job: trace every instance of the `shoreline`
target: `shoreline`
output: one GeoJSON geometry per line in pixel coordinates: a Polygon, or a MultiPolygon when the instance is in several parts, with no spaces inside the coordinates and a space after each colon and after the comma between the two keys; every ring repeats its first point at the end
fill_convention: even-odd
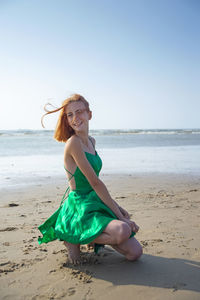
{"type": "MultiPolygon", "coordinates": [[[[98,152],[103,162],[101,173],[109,175],[122,174],[126,175],[131,174],[138,176],[141,174],[155,174],[157,173],[163,175],[168,171],[173,174],[187,174],[193,176],[200,176],[199,163],[199,159],[200,145],[195,146],[191,146],[154,147],[150,147],[118,148],[114,149],[108,148],[98,149],[98,152]]],[[[19,186],[22,188],[26,185],[39,184],[46,184],[46,182],[49,178],[53,183],[53,177],[56,180],[63,176],[65,179],[65,171],[63,165],[63,151],[60,151],[58,155],[51,149],[54,155],[40,154],[41,155],[4,156],[0,157],[0,165],[1,169],[0,180],[0,191],[5,188],[19,186]]]]}
{"type": "Polygon", "coordinates": [[[1,237],[0,279],[1,291],[1,299],[67,299],[77,300],[82,299],[114,299],[121,300],[126,293],[126,299],[191,299],[199,299],[200,293],[199,283],[200,275],[199,271],[200,259],[200,242],[198,238],[200,226],[200,190],[199,186],[200,176],[193,176],[181,174],[152,174],[116,175],[102,174],[102,178],[114,199],[131,213],[133,218],[140,227],[136,237],[144,247],[144,254],[138,262],[128,262],[120,255],[107,246],[104,253],[99,256],[89,253],[82,247],[82,253],[83,257],[89,258],[88,263],[75,267],[67,264],[67,251],[61,242],[56,241],[38,246],[37,239],[40,234],[37,227],[51,215],[58,207],[66,187],[66,178],[53,179],[48,184],[48,178],[45,184],[1,192],[1,207],[0,214],[2,222],[0,227],[1,237]]]}
{"type": "MultiPolygon", "coordinates": [[[[30,177],[26,183],[25,182],[18,184],[0,186],[0,196],[5,195],[5,193],[9,192],[26,191],[27,189],[34,188],[39,188],[43,186],[46,188],[51,187],[54,185],[66,186],[67,188],[67,179],[65,175],[65,173],[62,175],[38,176],[30,177]],[[39,180],[38,181],[34,181],[33,177],[34,178],[39,178],[39,180]]],[[[188,173],[160,172],[137,172],[133,173],[129,172],[125,173],[107,173],[101,172],[100,177],[103,181],[105,178],[108,182],[110,180],[117,179],[116,180],[122,177],[125,178],[130,178],[130,177],[134,179],[141,178],[148,178],[155,177],[159,179],[160,178],[174,178],[175,180],[178,178],[182,178],[182,179],[187,181],[200,180],[200,173],[190,172],[192,173],[188,173]]]]}

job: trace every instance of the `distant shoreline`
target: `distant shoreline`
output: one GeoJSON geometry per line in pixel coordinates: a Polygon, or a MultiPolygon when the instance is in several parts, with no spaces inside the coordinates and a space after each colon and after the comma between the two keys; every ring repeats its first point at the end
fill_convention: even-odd
{"type": "MultiPolygon", "coordinates": [[[[110,135],[119,134],[200,134],[200,128],[175,128],[167,129],[169,128],[162,129],[157,128],[153,129],[90,129],[90,133],[96,135],[107,135],[112,134],[110,135]]],[[[3,135],[22,134],[26,135],[27,134],[32,134],[32,135],[40,133],[53,133],[55,129],[8,129],[4,130],[0,130],[0,136],[3,135]]]]}
{"type": "MultiPolygon", "coordinates": [[[[192,176],[200,174],[199,163],[200,141],[200,130],[186,132],[182,130],[177,132],[161,130],[161,134],[154,131],[149,131],[138,133],[134,133],[111,131],[91,131],[90,134],[94,136],[96,141],[96,150],[100,156],[103,162],[103,166],[101,172],[105,174],[122,174],[126,175],[158,173],[163,174],[167,173],[176,174],[188,174],[192,176]]],[[[0,132],[0,167],[1,171],[0,176],[0,188],[11,188],[16,186],[33,185],[39,182],[43,182],[50,177],[54,178],[66,175],[63,167],[63,159],[64,143],[58,143],[53,137],[53,131],[46,130],[32,131],[31,130],[25,131],[8,131],[0,132]]]]}

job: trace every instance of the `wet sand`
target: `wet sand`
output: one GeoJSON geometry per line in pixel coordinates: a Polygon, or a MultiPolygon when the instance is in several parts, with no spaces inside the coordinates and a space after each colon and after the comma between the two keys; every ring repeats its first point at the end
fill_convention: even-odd
{"type": "Polygon", "coordinates": [[[136,237],[144,247],[144,254],[138,262],[129,262],[121,255],[117,253],[108,246],[100,255],[96,255],[82,246],[82,257],[87,261],[80,266],[73,266],[68,263],[67,252],[62,242],[55,241],[46,245],[38,245],[37,240],[39,233],[37,227],[56,210],[59,205],[65,188],[65,179],[49,179],[46,184],[40,184],[22,189],[1,190],[0,215],[1,219],[0,232],[0,299],[30,299],[34,300],[41,299],[75,299],[79,300],[114,299],[179,299],[183,300],[194,299],[200,299],[200,240],[199,236],[200,228],[200,178],[194,176],[174,175],[167,174],[163,175],[154,174],[148,175],[103,175],[102,178],[112,195],[120,205],[127,209],[132,215],[132,219],[141,227],[136,237]]]}

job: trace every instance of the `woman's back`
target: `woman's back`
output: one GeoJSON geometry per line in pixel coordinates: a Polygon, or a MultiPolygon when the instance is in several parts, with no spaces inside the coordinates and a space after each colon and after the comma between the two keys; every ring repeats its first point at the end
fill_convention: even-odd
{"type": "MultiPolygon", "coordinates": [[[[70,172],[65,168],[66,171],[70,174],[69,181],[73,178],[75,182],[75,189],[72,190],[83,194],[87,193],[92,190],[92,188],[84,174],[81,171],[77,166],[76,169],[74,173],[73,174],[70,172]]],[[[102,161],[97,152],[95,150],[95,155],[91,153],[87,152],[85,152],[86,157],[90,164],[94,170],[97,176],[99,176],[100,171],[102,167],[102,161]]]]}

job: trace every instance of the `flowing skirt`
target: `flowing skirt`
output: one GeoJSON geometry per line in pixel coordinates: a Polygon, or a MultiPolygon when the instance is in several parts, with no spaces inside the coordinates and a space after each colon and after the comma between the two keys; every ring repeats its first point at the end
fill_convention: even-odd
{"type": "MultiPolygon", "coordinates": [[[[87,244],[91,242],[102,233],[108,224],[113,220],[118,219],[108,206],[106,206],[98,196],[94,190],[91,190],[89,193],[85,194],[80,193],[76,191],[71,191],[68,196],[64,203],[57,209],[55,213],[46,220],[43,224],[38,227],[43,236],[38,239],[39,244],[43,243],[47,243],[56,239],[66,241],[73,244],[87,244]]],[[[136,233],[132,232],[131,237],[136,233]]]]}

